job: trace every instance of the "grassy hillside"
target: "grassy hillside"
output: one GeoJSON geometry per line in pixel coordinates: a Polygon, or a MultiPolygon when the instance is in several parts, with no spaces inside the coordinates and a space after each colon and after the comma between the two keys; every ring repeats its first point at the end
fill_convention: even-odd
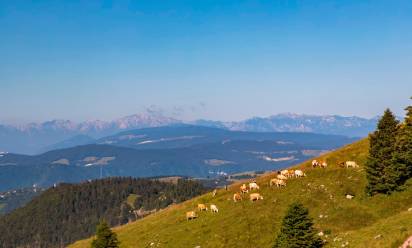
{"type": "MultiPolygon", "coordinates": [[[[290,179],[286,188],[281,189],[269,188],[267,183],[274,174],[268,174],[257,179],[257,183],[261,185],[260,191],[265,200],[253,203],[247,200],[235,204],[231,199],[234,192],[238,191],[239,183],[229,187],[228,191],[219,190],[216,197],[212,197],[210,193],[171,207],[138,221],[114,229],[118,235],[123,247],[257,247],[270,247],[273,243],[288,205],[294,201],[299,200],[308,208],[317,228],[327,234],[324,238],[327,242],[327,247],[340,247],[348,241],[349,247],[397,247],[407,236],[412,235],[412,211],[408,212],[408,208],[412,208],[412,182],[409,182],[407,190],[390,196],[378,196],[371,198],[365,196],[364,189],[366,182],[363,166],[366,158],[368,145],[367,139],[354,144],[346,146],[336,151],[323,155],[320,159],[326,159],[329,165],[327,169],[311,169],[309,161],[294,167],[304,169],[307,175],[304,179],[290,179]],[[197,203],[212,203],[217,205],[220,213],[216,214],[209,212],[199,213],[199,218],[191,221],[185,220],[185,212],[196,208],[197,203]],[[362,167],[355,169],[338,168],[337,161],[354,160],[362,167]],[[351,194],[356,196],[352,200],[346,199],[345,194],[351,194]]],[[[71,247],[76,248],[89,246],[90,239],[76,242],[71,247]]]]}

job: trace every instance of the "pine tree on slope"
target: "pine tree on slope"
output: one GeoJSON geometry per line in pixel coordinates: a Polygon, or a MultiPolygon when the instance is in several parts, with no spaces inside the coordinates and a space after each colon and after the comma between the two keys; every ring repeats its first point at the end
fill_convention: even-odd
{"type": "Polygon", "coordinates": [[[290,205],[288,210],[283,220],[280,232],[276,239],[275,244],[272,248],[299,248],[303,247],[308,248],[317,248],[323,246],[323,242],[321,238],[316,234],[316,229],[313,228],[313,223],[311,219],[308,214],[308,209],[299,203],[294,203],[290,205]]]}
{"type": "Polygon", "coordinates": [[[92,241],[91,247],[94,248],[115,248],[119,247],[119,242],[115,233],[111,231],[106,221],[102,220],[98,225],[97,227],[96,234],[97,238],[92,241]]]}
{"type": "Polygon", "coordinates": [[[369,136],[370,145],[369,150],[369,155],[366,164],[366,175],[368,182],[366,189],[367,193],[371,195],[379,193],[389,194],[393,189],[393,180],[388,178],[388,176],[392,178],[394,174],[392,164],[392,158],[394,151],[398,122],[392,112],[388,108],[382,117],[379,121],[375,132],[369,136]]]}
{"type": "Polygon", "coordinates": [[[412,106],[408,106],[405,110],[407,111],[405,119],[400,128],[398,134],[397,139],[395,145],[395,150],[392,163],[393,169],[393,184],[397,184],[395,189],[400,189],[405,182],[407,180],[412,177],[412,106]]]}

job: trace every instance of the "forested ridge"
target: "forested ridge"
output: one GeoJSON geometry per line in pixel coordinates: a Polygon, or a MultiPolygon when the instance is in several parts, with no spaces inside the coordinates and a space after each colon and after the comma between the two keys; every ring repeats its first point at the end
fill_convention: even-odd
{"type": "Polygon", "coordinates": [[[0,192],[0,216],[11,212],[15,209],[25,205],[25,204],[45,190],[45,189],[42,188],[33,187],[29,188],[25,188],[12,190],[4,192],[0,192]]]}
{"type": "Polygon", "coordinates": [[[104,219],[112,226],[123,224],[140,217],[133,210],[140,210],[144,211],[163,208],[173,203],[179,203],[205,192],[205,188],[198,182],[187,179],[179,179],[175,184],[146,179],[121,178],[117,177],[91,181],[78,184],[61,184],[56,187],[49,189],[26,205],[0,218],[0,247],[62,247],[76,240],[84,238],[93,234],[100,219],[104,219]]]}

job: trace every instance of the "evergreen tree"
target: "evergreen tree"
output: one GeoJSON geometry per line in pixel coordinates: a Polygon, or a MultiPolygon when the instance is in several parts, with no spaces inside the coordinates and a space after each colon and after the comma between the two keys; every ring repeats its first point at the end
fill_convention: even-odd
{"type": "Polygon", "coordinates": [[[366,164],[366,175],[368,182],[366,190],[368,194],[373,195],[379,193],[389,194],[394,188],[394,183],[393,181],[394,173],[392,165],[392,158],[394,151],[398,122],[392,112],[388,108],[382,117],[379,121],[375,132],[369,136],[370,145],[369,150],[369,155],[366,164]]]}
{"type": "Polygon", "coordinates": [[[98,224],[96,234],[97,238],[93,240],[91,246],[93,248],[115,248],[119,247],[119,242],[116,234],[112,232],[106,221],[103,220],[98,224]]]}
{"type": "Polygon", "coordinates": [[[275,243],[274,248],[317,248],[323,246],[323,242],[321,238],[316,234],[316,229],[314,229],[312,220],[308,214],[308,209],[299,203],[294,203],[290,205],[285,217],[282,222],[280,233],[277,237],[275,243]]]}
{"type": "Polygon", "coordinates": [[[404,121],[400,127],[395,145],[395,150],[392,163],[393,169],[392,168],[393,174],[393,182],[398,187],[395,189],[399,189],[405,182],[407,180],[412,177],[412,106],[408,106],[405,110],[407,111],[406,116],[404,121]]]}

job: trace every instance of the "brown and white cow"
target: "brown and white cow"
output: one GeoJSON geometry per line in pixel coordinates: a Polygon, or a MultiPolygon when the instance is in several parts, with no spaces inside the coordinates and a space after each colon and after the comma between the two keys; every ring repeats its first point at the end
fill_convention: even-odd
{"type": "Polygon", "coordinates": [[[244,184],[240,186],[240,190],[242,194],[244,193],[248,193],[248,189],[246,185],[247,184],[244,184]]]}
{"type": "Polygon", "coordinates": [[[263,196],[262,196],[258,193],[253,193],[248,196],[250,196],[250,200],[253,201],[263,200],[263,196]]]}
{"type": "Polygon", "coordinates": [[[198,204],[198,210],[201,211],[207,211],[208,209],[205,204],[198,204]]]}
{"type": "Polygon", "coordinates": [[[196,219],[198,217],[196,213],[194,212],[196,211],[188,211],[190,212],[186,212],[186,218],[187,220],[196,219]]]}
{"type": "Polygon", "coordinates": [[[233,201],[235,202],[243,200],[242,199],[241,195],[239,193],[235,193],[233,196],[233,201]]]}
{"type": "Polygon", "coordinates": [[[285,181],[280,179],[274,178],[275,179],[271,179],[270,182],[270,187],[273,187],[271,186],[276,185],[278,187],[286,186],[286,182],[285,181]]]}

